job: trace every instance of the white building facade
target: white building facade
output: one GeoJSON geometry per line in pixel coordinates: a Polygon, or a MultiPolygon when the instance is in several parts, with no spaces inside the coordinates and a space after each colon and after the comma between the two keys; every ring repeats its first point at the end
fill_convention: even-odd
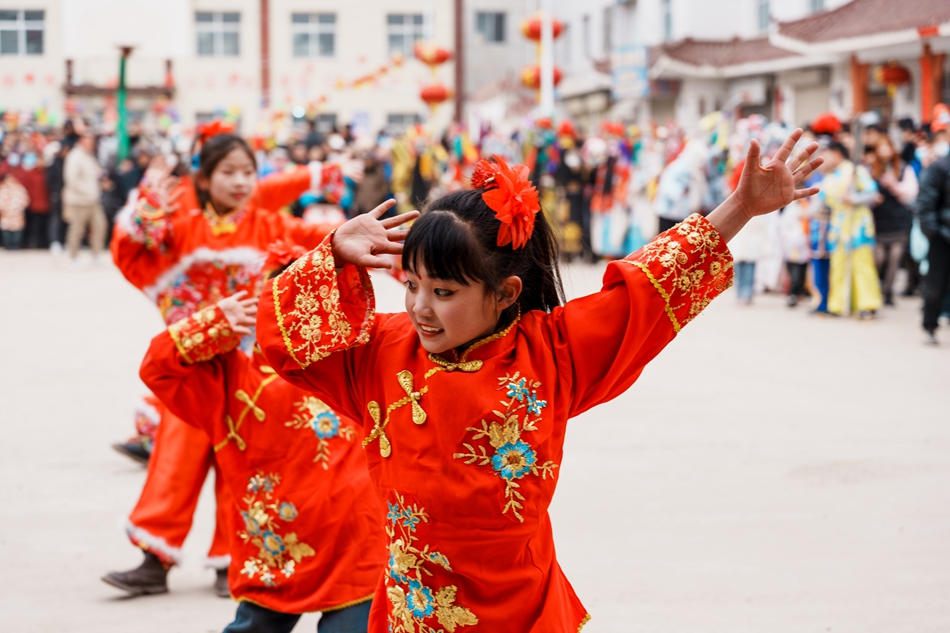
{"type": "MultiPolygon", "coordinates": [[[[40,106],[56,118],[74,112],[97,121],[108,117],[118,79],[120,45],[133,46],[126,73],[131,117],[154,122],[162,113],[188,126],[211,118],[229,117],[238,120],[242,133],[253,134],[277,118],[304,113],[326,125],[356,122],[365,129],[376,130],[392,123],[400,125],[426,119],[431,110],[419,99],[420,88],[437,81],[453,89],[454,62],[443,63],[435,73],[412,56],[414,42],[425,39],[449,50],[454,50],[454,3],[425,0],[361,0],[357,3],[325,0],[119,0],[1,0],[0,13],[0,110],[35,113],[40,106]]],[[[451,100],[434,111],[440,126],[451,118],[451,100]]]]}

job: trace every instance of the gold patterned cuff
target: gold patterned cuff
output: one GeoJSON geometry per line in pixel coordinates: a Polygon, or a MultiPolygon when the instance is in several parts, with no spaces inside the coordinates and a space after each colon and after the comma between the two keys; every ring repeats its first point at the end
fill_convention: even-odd
{"type": "Polygon", "coordinates": [[[167,328],[183,361],[188,364],[192,364],[209,360],[217,355],[231,351],[239,345],[240,339],[234,332],[222,310],[216,304],[201,310],[188,317],[177,322],[167,328]]]}
{"type": "Polygon", "coordinates": [[[733,260],[724,240],[714,226],[705,218],[696,213],[681,223],[660,235],[639,251],[620,261],[634,266],[643,272],[666,303],[665,309],[674,329],[677,333],[706,307],[717,296],[733,284],[733,260]]]}
{"type": "Polygon", "coordinates": [[[272,290],[276,320],[289,355],[303,369],[334,352],[368,343],[375,318],[375,301],[371,282],[366,269],[347,264],[338,271],[335,266],[331,245],[332,232],[318,247],[295,262],[273,280],[272,290]]]}

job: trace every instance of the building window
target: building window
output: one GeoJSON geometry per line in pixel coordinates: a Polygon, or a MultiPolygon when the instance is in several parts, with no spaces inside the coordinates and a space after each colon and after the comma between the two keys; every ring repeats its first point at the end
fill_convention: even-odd
{"type": "Polygon", "coordinates": [[[668,41],[672,40],[672,13],[671,0],[663,0],[662,8],[663,10],[663,37],[664,41],[668,41]]]}
{"type": "Polygon", "coordinates": [[[326,135],[330,134],[336,131],[337,127],[337,118],[335,113],[322,113],[317,115],[314,121],[315,130],[321,134],[326,135]]]}
{"type": "Polygon", "coordinates": [[[765,31],[769,29],[770,14],[769,0],[758,0],[758,26],[760,31],[765,31]]]}
{"type": "Polygon", "coordinates": [[[335,55],[335,41],[336,15],[331,13],[292,13],[292,44],[294,57],[331,57],[335,55]]]}
{"type": "Polygon", "coordinates": [[[413,51],[413,46],[416,41],[423,39],[424,33],[424,22],[422,14],[387,14],[388,51],[390,55],[394,53],[401,53],[406,56],[410,56],[413,51]]]}
{"type": "Polygon", "coordinates": [[[824,0],[810,0],[810,7],[812,12],[817,12],[825,10],[825,4],[824,0]]]}
{"type": "Polygon", "coordinates": [[[499,12],[482,12],[476,12],[476,30],[480,34],[485,42],[496,43],[501,43],[505,42],[505,13],[499,12]]]}
{"type": "Polygon", "coordinates": [[[195,17],[197,40],[197,56],[238,56],[240,52],[239,40],[240,22],[240,12],[196,12],[195,17]]]}
{"type": "Polygon", "coordinates": [[[42,55],[44,51],[44,44],[45,14],[43,10],[0,10],[0,55],[42,55]]]}
{"type": "Polygon", "coordinates": [[[393,133],[400,133],[413,126],[422,122],[422,117],[416,113],[391,113],[387,115],[387,125],[393,133]]]}

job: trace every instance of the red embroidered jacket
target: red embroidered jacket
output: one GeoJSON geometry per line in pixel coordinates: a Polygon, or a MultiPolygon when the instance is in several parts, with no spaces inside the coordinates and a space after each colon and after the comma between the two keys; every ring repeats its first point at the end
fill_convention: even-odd
{"type": "Polygon", "coordinates": [[[371,599],[385,560],[385,539],[378,523],[380,506],[367,474],[365,458],[354,422],[337,414],[314,396],[280,379],[257,350],[251,357],[236,349],[238,341],[218,306],[210,306],[173,325],[154,338],[140,370],[143,381],[174,414],[207,433],[216,452],[215,457],[236,504],[231,524],[229,586],[236,600],[249,600],[279,612],[296,613],[337,609],[371,599]]]}
{"type": "Polygon", "coordinates": [[[311,248],[315,247],[333,227],[307,224],[289,215],[270,211],[294,200],[304,192],[321,184],[320,170],[301,168],[295,171],[262,178],[245,208],[227,216],[220,216],[199,207],[192,184],[184,179],[178,190],[183,194],[177,201],[179,209],[168,214],[145,192],[125,207],[118,217],[111,245],[113,259],[126,278],[156,303],[167,324],[175,323],[198,310],[238,291],[245,290],[254,297],[263,285],[262,266],[270,243],[282,239],[311,248]]]}
{"type": "Polygon", "coordinates": [[[290,267],[263,290],[257,328],[262,351],[278,374],[316,394],[336,410],[362,423],[371,478],[386,504],[383,521],[389,540],[389,563],[375,594],[370,632],[469,631],[534,633],[577,630],[590,618],[557,564],[548,509],[558,477],[567,420],[624,392],[676,333],[732,282],[732,257],[713,225],[697,215],[660,236],[632,256],[609,264],[601,291],[551,311],[527,313],[507,329],[471,345],[463,353],[438,356],[425,352],[406,314],[375,314],[371,284],[365,271],[349,265],[336,272],[329,239],[290,267]]]}

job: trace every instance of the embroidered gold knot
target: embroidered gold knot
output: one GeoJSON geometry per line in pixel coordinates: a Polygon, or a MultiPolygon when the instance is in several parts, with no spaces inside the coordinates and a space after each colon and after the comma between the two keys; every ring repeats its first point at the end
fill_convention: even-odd
{"type": "Polygon", "coordinates": [[[381,413],[380,408],[377,402],[372,401],[367,404],[369,413],[374,422],[374,426],[371,432],[363,442],[364,449],[371,441],[378,438],[380,443],[380,450],[381,456],[385,458],[391,455],[392,448],[389,439],[386,435],[381,422],[381,413]]]}
{"type": "Polygon", "coordinates": [[[411,372],[407,370],[403,370],[397,375],[397,379],[400,385],[407,394],[408,401],[399,403],[395,406],[401,406],[405,404],[410,404],[412,411],[412,420],[418,425],[424,424],[427,417],[419,402],[424,392],[414,390],[414,380],[411,372]]]}
{"type": "Polygon", "coordinates": [[[244,391],[239,389],[235,394],[235,398],[240,402],[246,405],[258,421],[263,422],[266,416],[264,411],[256,405],[255,401],[251,399],[249,395],[244,391]]]}
{"type": "Polygon", "coordinates": [[[244,451],[246,450],[246,442],[238,434],[236,425],[230,415],[225,415],[225,421],[228,427],[228,432],[224,440],[214,447],[214,451],[217,452],[224,448],[231,439],[234,440],[239,450],[244,451]]]}
{"type": "Polygon", "coordinates": [[[448,373],[457,370],[466,373],[473,373],[479,371],[483,365],[483,361],[477,360],[454,362],[445,359],[437,355],[430,353],[428,356],[429,360],[445,369],[448,373]]]}

